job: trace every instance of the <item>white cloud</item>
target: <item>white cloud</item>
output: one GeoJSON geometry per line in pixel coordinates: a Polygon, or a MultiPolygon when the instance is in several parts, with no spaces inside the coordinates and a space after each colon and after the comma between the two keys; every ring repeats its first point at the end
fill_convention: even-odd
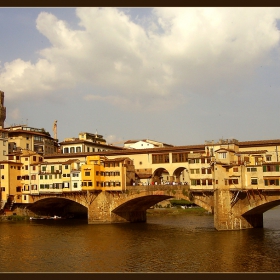
{"type": "Polygon", "coordinates": [[[268,60],[272,51],[279,48],[279,32],[276,26],[276,19],[280,19],[280,10],[276,8],[155,8],[148,28],[135,23],[125,14],[114,8],[77,8],[76,13],[79,20],[80,30],[72,30],[65,22],[48,13],[40,13],[37,19],[37,29],[50,41],[51,46],[39,52],[40,58],[35,64],[19,59],[4,64],[0,74],[0,83],[8,98],[13,99],[21,95],[44,95],[54,90],[86,85],[101,90],[98,94],[86,94],[85,100],[100,100],[125,107],[131,104],[138,108],[145,106],[151,108],[160,102],[160,107],[167,107],[181,100],[183,95],[194,94],[207,94],[213,92],[226,92],[228,88],[233,88],[243,84],[254,75],[255,67],[268,60]]]}

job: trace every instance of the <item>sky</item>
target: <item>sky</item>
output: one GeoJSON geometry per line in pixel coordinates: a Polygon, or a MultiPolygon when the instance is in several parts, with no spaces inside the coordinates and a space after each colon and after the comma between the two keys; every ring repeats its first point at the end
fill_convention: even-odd
{"type": "Polygon", "coordinates": [[[280,8],[233,8],[229,7],[155,8],[88,8],[0,8],[0,90],[4,92],[7,115],[4,127],[21,124],[36,128],[43,128],[53,136],[53,123],[57,119],[57,135],[60,143],[66,138],[77,137],[80,132],[98,133],[102,135],[109,144],[122,145],[123,141],[132,140],[150,139],[178,146],[202,144],[209,140],[234,139],[241,141],[280,139],[279,119],[280,115],[280,8]]]}

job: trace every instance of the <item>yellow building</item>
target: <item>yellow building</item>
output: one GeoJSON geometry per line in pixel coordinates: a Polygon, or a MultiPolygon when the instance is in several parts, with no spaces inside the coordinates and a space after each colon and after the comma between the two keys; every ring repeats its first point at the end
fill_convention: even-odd
{"type": "Polygon", "coordinates": [[[89,190],[112,191],[122,191],[126,189],[126,185],[131,185],[135,180],[135,172],[133,163],[131,159],[124,157],[123,158],[107,159],[106,157],[94,156],[88,156],[85,164],[81,166],[82,180],[82,190],[89,190]]]}
{"type": "Polygon", "coordinates": [[[22,150],[21,152],[10,154],[8,156],[8,160],[0,162],[1,182],[1,209],[11,209],[12,205],[16,203],[30,203],[30,195],[32,191],[38,193],[38,165],[43,159],[40,155],[34,152],[26,150],[22,150]]]}
{"type": "Polygon", "coordinates": [[[55,162],[48,162],[46,161],[40,164],[39,169],[39,187],[40,193],[58,193],[74,191],[80,191],[81,187],[80,166],[80,161],[77,159],[70,159],[63,162],[59,161],[55,162]]]}

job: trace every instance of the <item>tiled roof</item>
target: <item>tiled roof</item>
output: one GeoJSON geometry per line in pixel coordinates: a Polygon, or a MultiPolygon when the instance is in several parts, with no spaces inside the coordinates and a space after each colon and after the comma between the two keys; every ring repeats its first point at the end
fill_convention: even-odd
{"type": "Polygon", "coordinates": [[[237,154],[262,154],[268,152],[267,150],[256,150],[254,151],[239,151],[235,153],[237,154]]]}

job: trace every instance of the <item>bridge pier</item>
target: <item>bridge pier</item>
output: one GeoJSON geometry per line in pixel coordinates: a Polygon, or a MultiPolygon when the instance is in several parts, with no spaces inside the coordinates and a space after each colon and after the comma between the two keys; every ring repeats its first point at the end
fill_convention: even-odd
{"type": "Polygon", "coordinates": [[[241,204],[236,206],[232,207],[231,202],[232,195],[229,190],[225,189],[217,189],[214,193],[214,225],[217,230],[237,230],[253,228],[263,228],[263,214],[256,214],[244,216],[241,215],[241,204]]]}
{"type": "Polygon", "coordinates": [[[118,199],[122,200],[124,197],[117,198],[106,192],[101,192],[96,198],[88,207],[88,224],[95,224],[112,223],[135,222],[146,222],[146,210],[140,210],[134,211],[136,210],[127,209],[127,211],[119,211],[115,212],[111,211],[115,208],[118,199]]]}

